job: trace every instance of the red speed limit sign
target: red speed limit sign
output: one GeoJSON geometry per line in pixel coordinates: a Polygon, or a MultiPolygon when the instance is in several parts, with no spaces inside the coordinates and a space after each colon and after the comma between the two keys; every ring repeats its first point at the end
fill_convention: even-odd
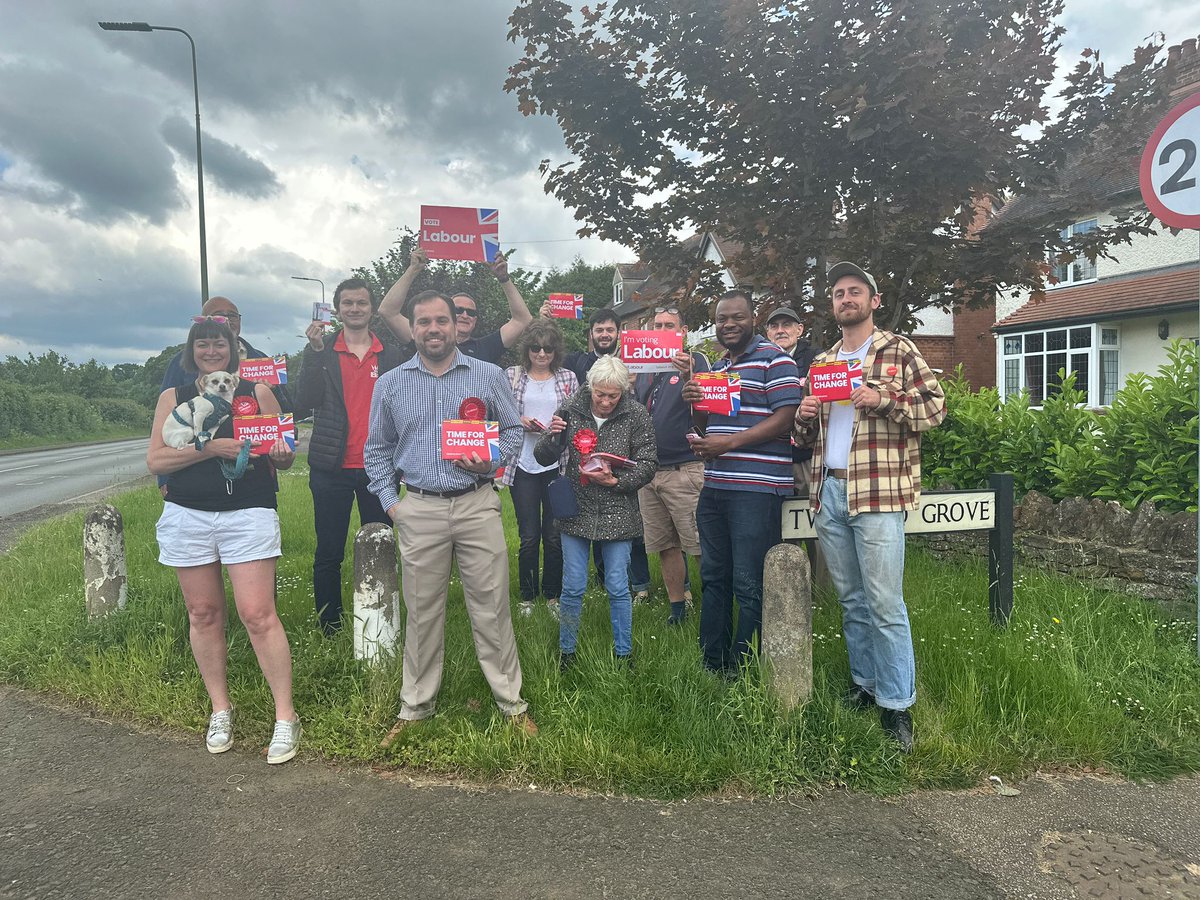
{"type": "Polygon", "coordinates": [[[1145,203],[1154,216],[1167,225],[1177,228],[1200,229],[1200,102],[1200,93],[1196,93],[1173,108],[1156,128],[1143,153],[1140,168],[1140,188],[1145,203]]]}

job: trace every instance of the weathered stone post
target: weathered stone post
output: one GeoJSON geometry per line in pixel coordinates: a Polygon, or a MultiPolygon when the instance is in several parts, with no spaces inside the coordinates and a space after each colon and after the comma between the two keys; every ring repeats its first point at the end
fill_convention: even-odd
{"type": "Polygon", "coordinates": [[[127,570],[123,534],[123,520],[119,511],[109,504],[93,507],[85,518],[83,538],[85,595],[88,621],[95,621],[125,607],[127,598],[127,570]]]}
{"type": "Polygon", "coordinates": [[[373,664],[394,652],[399,624],[399,601],[396,547],[392,529],[383,523],[370,523],[359,529],[354,542],[354,650],[356,658],[373,664]]]}
{"type": "Polygon", "coordinates": [[[769,680],[782,712],[786,713],[809,700],[812,692],[812,607],[811,572],[807,552],[801,547],[781,542],[768,551],[764,565],[761,642],[769,680]]]}

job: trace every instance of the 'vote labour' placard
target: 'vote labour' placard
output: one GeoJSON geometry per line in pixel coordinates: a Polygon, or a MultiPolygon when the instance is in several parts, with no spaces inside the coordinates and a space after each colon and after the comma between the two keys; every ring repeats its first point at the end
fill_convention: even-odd
{"type": "Polygon", "coordinates": [[[442,424],[441,437],[441,459],[452,460],[468,457],[472,452],[477,453],[482,460],[500,461],[499,436],[499,423],[494,421],[445,420],[442,424]]]}
{"type": "Polygon", "coordinates": [[[266,455],[274,443],[282,437],[294,452],[296,444],[294,418],[290,413],[282,415],[261,415],[235,416],[233,420],[234,430],[234,438],[239,441],[248,439],[252,442],[251,454],[257,456],[266,455]]]}
{"type": "Polygon", "coordinates": [[[244,380],[257,382],[272,385],[282,385],[287,384],[286,356],[276,356],[278,357],[252,358],[241,361],[239,368],[239,377],[244,380]]]}
{"type": "Polygon", "coordinates": [[[583,316],[583,305],[584,299],[582,295],[559,293],[553,293],[548,296],[550,307],[551,317],[581,320],[583,316]]]}
{"type": "Polygon", "coordinates": [[[694,410],[729,416],[737,416],[740,412],[740,377],[739,373],[721,372],[694,373],[692,379],[701,389],[704,399],[692,405],[694,410]]]}
{"type": "Polygon", "coordinates": [[[657,331],[643,331],[631,330],[620,333],[620,359],[633,373],[674,371],[671,361],[674,354],[683,350],[683,333],[663,330],[657,331]]]}
{"type": "Polygon", "coordinates": [[[421,210],[421,227],[419,237],[419,245],[427,254],[430,259],[441,259],[482,262],[492,262],[499,251],[499,211],[495,209],[430,206],[422,205],[421,210]]]}
{"type": "Polygon", "coordinates": [[[808,381],[812,395],[826,402],[850,399],[852,390],[849,366],[845,361],[809,366],[808,381]]]}

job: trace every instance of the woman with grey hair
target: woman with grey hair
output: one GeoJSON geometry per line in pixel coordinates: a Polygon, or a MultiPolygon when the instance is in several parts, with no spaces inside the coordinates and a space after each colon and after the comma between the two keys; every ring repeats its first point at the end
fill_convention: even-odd
{"type": "Polygon", "coordinates": [[[614,356],[601,356],[588,372],[586,385],[558,409],[535,448],[535,458],[543,464],[551,464],[566,450],[568,458],[565,474],[573,486],[578,509],[574,515],[557,518],[563,552],[563,580],[560,598],[560,669],[565,672],[574,662],[591,542],[598,543],[605,566],[605,585],[609,598],[615,653],[619,660],[632,660],[632,612],[627,571],[632,541],[643,533],[637,491],[651,480],[658,465],[654,430],[648,411],[628,393],[629,370],[614,356]],[[606,459],[606,455],[626,462],[606,459]]]}

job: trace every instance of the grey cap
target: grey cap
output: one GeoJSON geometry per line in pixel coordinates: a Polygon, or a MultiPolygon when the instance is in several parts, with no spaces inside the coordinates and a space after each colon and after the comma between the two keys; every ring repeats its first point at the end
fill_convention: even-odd
{"type": "Polygon", "coordinates": [[[860,267],[850,262],[840,262],[835,264],[828,270],[827,277],[828,282],[831,287],[841,278],[849,275],[860,279],[870,286],[873,295],[879,293],[877,285],[873,276],[860,267]]]}
{"type": "Polygon", "coordinates": [[[769,314],[765,322],[769,323],[776,318],[784,317],[789,318],[802,325],[803,323],[798,313],[790,307],[785,306],[776,309],[769,314]]]}

